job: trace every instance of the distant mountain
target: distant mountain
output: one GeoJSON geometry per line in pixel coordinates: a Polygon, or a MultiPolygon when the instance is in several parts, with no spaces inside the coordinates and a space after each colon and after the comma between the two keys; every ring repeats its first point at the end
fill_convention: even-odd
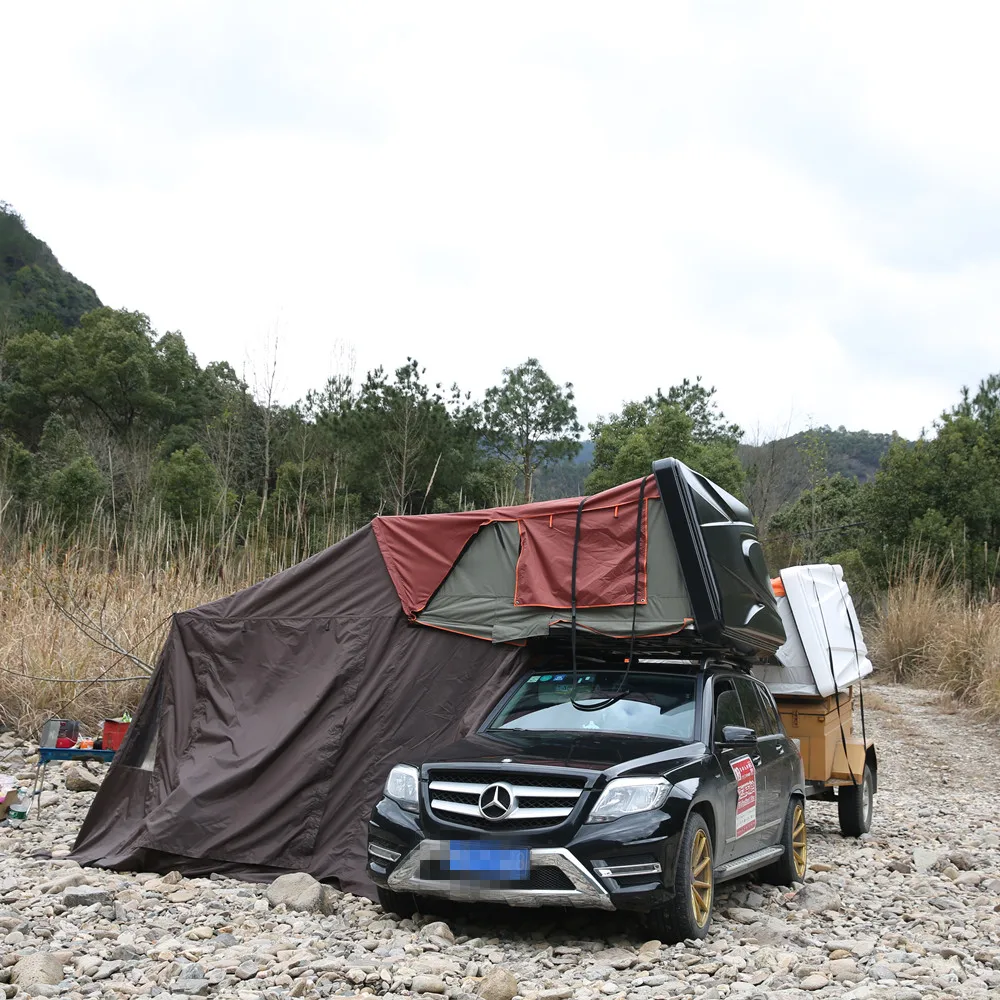
{"type": "Polygon", "coordinates": [[[102,305],[93,289],[65,270],[47,245],[28,231],[23,220],[10,205],[0,202],[0,323],[17,328],[35,327],[52,330],[76,326],[83,314],[102,305]]]}
{"type": "Polygon", "coordinates": [[[864,483],[873,479],[882,459],[893,440],[893,435],[869,432],[865,430],[849,431],[842,426],[835,429],[826,426],[757,445],[741,444],[738,453],[747,473],[746,498],[759,524],[766,525],[779,509],[798,498],[817,479],[838,475],[864,483]]]}
{"type": "Polygon", "coordinates": [[[893,434],[874,433],[866,430],[848,431],[843,425],[834,430],[825,426],[811,431],[803,432],[760,445],[740,445],[740,454],[745,466],[760,462],[765,455],[776,452],[782,456],[782,464],[790,477],[797,481],[803,490],[808,484],[811,453],[829,476],[838,474],[864,482],[872,479],[893,439],[893,434]]]}
{"type": "MultiPolygon", "coordinates": [[[[891,434],[874,433],[865,430],[851,431],[842,426],[835,429],[826,426],[757,445],[742,444],[739,448],[740,458],[748,472],[748,484],[755,513],[760,506],[762,517],[800,495],[810,485],[810,466],[814,456],[817,474],[829,476],[839,474],[863,483],[872,479],[893,438],[891,434]]],[[[580,453],[574,459],[566,460],[535,474],[534,499],[541,500],[583,495],[583,482],[589,473],[593,454],[593,441],[583,441],[580,453]]]]}
{"type": "Polygon", "coordinates": [[[533,499],[538,501],[583,495],[583,482],[590,473],[594,446],[591,440],[581,442],[581,450],[575,458],[565,460],[546,469],[537,471],[534,478],[533,499]]]}

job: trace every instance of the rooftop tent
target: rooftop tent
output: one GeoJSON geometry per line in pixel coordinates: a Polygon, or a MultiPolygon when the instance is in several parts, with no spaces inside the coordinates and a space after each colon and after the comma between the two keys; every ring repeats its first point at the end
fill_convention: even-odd
{"type": "Polygon", "coordinates": [[[654,475],[587,498],[449,514],[381,518],[303,563],[227,598],[174,615],[151,682],[78,836],[72,857],[83,865],[268,879],[287,871],[306,871],[351,892],[374,892],[364,873],[367,818],[390,766],[411,754],[464,737],[479,724],[499,691],[529,666],[536,641],[564,640],[575,616],[579,636],[620,649],[633,640],[658,649],[725,653],[748,658],[771,655],[786,640],[748,510],[709,481],[671,459],[655,464],[654,475]]]}
{"type": "Polygon", "coordinates": [[[415,622],[499,643],[543,637],[564,638],[574,620],[583,635],[618,644],[635,634],[643,647],[661,649],[667,644],[684,650],[750,658],[772,654],[786,640],[750,511],[734,497],[675,459],[655,462],[653,475],[591,497],[461,514],[375,519],[374,530],[405,611],[415,622]]]}
{"type": "Polygon", "coordinates": [[[781,587],[784,591],[777,604],[788,640],[776,652],[774,661],[753,667],[754,672],[774,694],[786,696],[827,697],[846,690],[873,671],[856,612],[840,565],[819,564],[783,569],[780,574],[781,587]]]}

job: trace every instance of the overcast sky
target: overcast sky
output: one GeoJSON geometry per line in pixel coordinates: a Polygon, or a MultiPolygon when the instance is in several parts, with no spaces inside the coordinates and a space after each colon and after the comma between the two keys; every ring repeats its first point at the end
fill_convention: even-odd
{"type": "Polygon", "coordinates": [[[201,363],[228,359],[239,371],[277,333],[282,399],[296,400],[338,368],[338,346],[354,349],[358,373],[418,357],[433,378],[480,393],[527,356],[537,356],[556,381],[573,381],[584,422],[688,375],[715,384],[726,414],[763,436],[823,423],[915,436],[969,384],[1000,368],[1000,60],[995,56],[1000,9],[993,3],[555,3],[391,3],[88,2],[4,5],[0,196],[106,304],[147,312],[158,331],[181,330],[201,363]]]}

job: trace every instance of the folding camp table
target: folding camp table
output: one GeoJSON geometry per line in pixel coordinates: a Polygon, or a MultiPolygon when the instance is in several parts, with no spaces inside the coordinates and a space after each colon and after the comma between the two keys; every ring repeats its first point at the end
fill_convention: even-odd
{"type": "Polygon", "coordinates": [[[41,810],[41,793],[44,786],[44,778],[48,763],[53,760],[70,761],[96,760],[105,763],[110,763],[114,756],[116,751],[111,749],[103,750],[72,748],[63,748],[41,747],[39,751],[39,758],[35,771],[35,778],[32,791],[32,798],[38,796],[38,814],[41,810]]]}

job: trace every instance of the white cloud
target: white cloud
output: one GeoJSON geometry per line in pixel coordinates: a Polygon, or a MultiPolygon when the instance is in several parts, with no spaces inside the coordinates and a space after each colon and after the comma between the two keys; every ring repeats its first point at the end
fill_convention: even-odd
{"type": "Polygon", "coordinates": [[[324,5],[108,4],[15,9],[5,15],[12,45],[0,74],[9,102],[0,190],[67,266],[111,304],[146,310],[159,329],[181,329],[201,360],[240,360],[278,326],[286,398],[295,398],[327,377],[335,341],[354,343],[360,370],[419,357],[432,377],[480,392],[531,353],[558,379],[574,381],[585,420],[688,375],[717,384],[725,411],[748,426],[815,422],[915,434],[956,398],[959,386],[1000,368],[996,181],[1000,142],[988,126],[1000,74],[988,48],[999,15],[987,6],[895,6],[516,4],[324,5]]]}

